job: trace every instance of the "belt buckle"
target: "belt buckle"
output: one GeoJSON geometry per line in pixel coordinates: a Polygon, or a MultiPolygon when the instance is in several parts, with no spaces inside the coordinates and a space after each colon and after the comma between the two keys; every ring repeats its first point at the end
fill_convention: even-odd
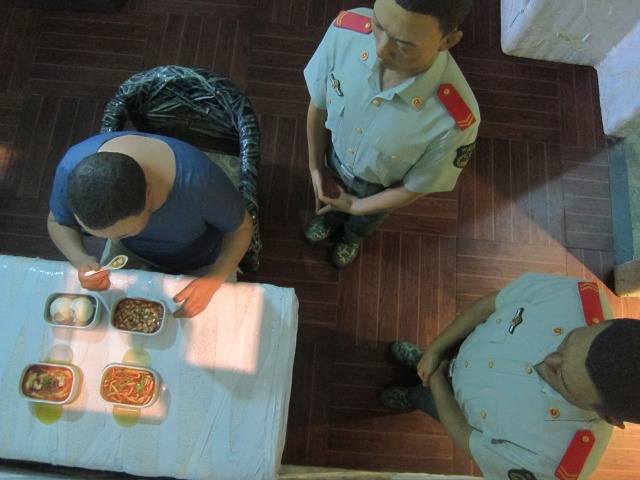
{"type": "Polygon", "coordinates": [[[449,364],[448,370],[448,374],[449,378],[452,378],[455,366],[456,358],[455,356],[454,358],[452,358],[449,364]]]}
{"type": "Polygon", "coordinates": [[[344,174],[348,176],[350,179],[354,179],[355,177],[355,175],[346,168],[342,162],[340,162],[340,167],[344,174]]]}

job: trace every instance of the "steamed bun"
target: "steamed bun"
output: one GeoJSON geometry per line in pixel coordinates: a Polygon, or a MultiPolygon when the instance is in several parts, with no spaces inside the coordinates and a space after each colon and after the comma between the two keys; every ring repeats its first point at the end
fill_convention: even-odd
{"type": "Polygon", "coordinates": [[[67,297],[58,297],[51,303],[50,308],[50,316],[52,320],[58,323],[62,323],[69,322],[73,320],[74,313],[71,307],[72,300],[67,297]]]}
{"type": "Polygon", "coordinates": [[[70,308],[73,312],[73,322],[79,324],[86,324],[92,317],[94,312],[94,308],[92,302],[88,298],[84,297],[78,297],[71,301],[70,308]]]}

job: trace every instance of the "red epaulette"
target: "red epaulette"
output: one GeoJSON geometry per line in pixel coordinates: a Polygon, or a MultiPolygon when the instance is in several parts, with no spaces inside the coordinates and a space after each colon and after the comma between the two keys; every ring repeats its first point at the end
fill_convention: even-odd
{"type": "Polygon", "coordinates": [[[585,321],[586,324],[590,326],[603,322],[604,318],[603,310],[600,297],[600,293],[597,284],[593,282],[578,282],[578,289],[582,304],[585,321]]]}
{"type": "Polygon", "coordinates": [[[475,123],[476,119],[469,107],[466,104],[459,94],[451,84],[443,84],[439,87],[438,96],[441,102],[449,112],[458,126],[460,130],[464,131],[467,128],[475,123]]]}
{"type": "Polygon", "coordinates": [[[343,10],[338,15],[334,22],[334,26],[367,34],[371,33],[372,29],[371,18],[357,13],[343,10]]]}
{"type": "Polygon", "coordinates": [[[595,443],[595,438],[593,434],[590,430],[578,430],[566,451],[555,472],[556,478],[562,480],[574,480],[578,478],[595,443]]]}

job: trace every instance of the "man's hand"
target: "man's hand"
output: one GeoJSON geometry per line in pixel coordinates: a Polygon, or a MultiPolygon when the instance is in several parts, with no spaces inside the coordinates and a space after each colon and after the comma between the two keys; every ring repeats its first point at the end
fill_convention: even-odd
{"type": "Polygon", "coordinates": [[[208,305],[213,296],[224,282],[224,279],[220,279],[215,277],[203,277],[195,279],[191,282],[180,292],[172,300],[177,303],[184,302],[180,308],[172,315],[177,318],[192,318],[204,311],[208,305]]]}
{"type": "Polygon", "coordinates": [[[85,289],[95,291],[101,291],[110,288],[109,270],[101,270],[101,267],[97,261],[91,258],[88,262],[78,267],[78,276],[81,286],[85,289]],[[86,276],[85,273],[92,270],[98,271],[98,273],[90,276],[86,276]]]}
{"type": "Polygon", "coordinates": [[[339,192],[338,197],[333,198],[322,195],[319,199],[327,205],[321,209],[316,213],[321,214],[327,213],[330,211],[338,211],[350,214],[356,214],[353,210],[353,204],[360,199],[355,196],[344,192],[344,190],[338,185],[339,192]]]}
{"type": "Polygon", "coordinates": [[[339,184],[335,181],[331,175],[323,169],[314,169],[310,171],[311,178],[315,196],[315,210],[316,214],[322,214],[327,212],[325,211],[321,211],[323,208],[323,202],[326,203],[322,198],[326,198],[325,195],[329,195],[329,197],[338,197],[343,191],[339,184]]]}
{"type": "Polygon", "coordinates": [[[473,458],[470,449],[469,442],[472,430],[456,400],[448,378],[448,371],[450,360],[446,359],[441,361],[436,370],[431,376],[429,380],[429,386],[433,395],[440,420],[447,433],[451,438],[457,447],[470,458],[473,458]]]}
{"type": "Polygon", "coordinates": [[[434,373],[436,373],[443,362],[441,351],[437,347],[432,344],[423,354],[417,366],[417,372],[424,386],[428,386],[430,379],[434,373]]]}
{"type": "Polygon", "coordinates": [[[429,378],[428,386],[433,389],[438,388],[444,387],[450,391],[451,389],[447,378],[448,376],[448,371],[450,363],[450,359],[444,359],[438,364],[437,368],[429,378]]]}

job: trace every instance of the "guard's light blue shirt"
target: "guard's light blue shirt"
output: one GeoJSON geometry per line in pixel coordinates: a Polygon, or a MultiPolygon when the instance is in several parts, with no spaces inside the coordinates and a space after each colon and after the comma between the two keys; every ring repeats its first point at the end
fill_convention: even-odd
{"type": "MultiPolygon", "coordinates": [[[[518,477],[514,474],[526,469],[538,480],[556,480],[555,471],[577,431],[590,430],[596,439],[579,479],[587,479],[596,467],[610,439],[612,427],[591,411],[584,410],[569,403],[537,374],[535,366],[556,349],[568,333],[577,328],[586,326],[582,304],[578,289],[578,279],[556,276],[527,273],[503,289],[497,297],[495,312],[470,335],[461,346],[453,368],[452,382],[455,396],[469,425],[473,428],[469,444],[472,455],[487,479],[528,478],[524,476],[518,477]],[[522,322],[509,333],[510,324],[519,308],[523,308],[522,322]]],[[[606,318],[611,318],[610,308],[601,291],[602,306],[606,318]]]]}
{"type": "MultiPolygon", "coordinates": [[[[383,92],[380,83],[380,62],[376,55],[375,40],[373,34],[365,34],[332,25],[305,69],[304,74],[313,104],[318,108],[327,110],[326,128],[330,130],[333,147],[345,168],[352,174],[367,181],[390,187],[404,185],[408,190],[419,193],[429,193],[453,190],[462,166],[458,160],[465,159],[476,138],[480,117],[478,106],[473,94],[452,56],[447,52],[441,52],[432,66],[425,72],[383,92]],[[441,84],[452,84],[475,117],[477,122],[462,131],[436,95],[441,84]],[[335,81],[339,82],[339,89],[334,87],[335,81]]],[[[352,11],[371,17],[372,9],[360,8],[352,11]]]]}

